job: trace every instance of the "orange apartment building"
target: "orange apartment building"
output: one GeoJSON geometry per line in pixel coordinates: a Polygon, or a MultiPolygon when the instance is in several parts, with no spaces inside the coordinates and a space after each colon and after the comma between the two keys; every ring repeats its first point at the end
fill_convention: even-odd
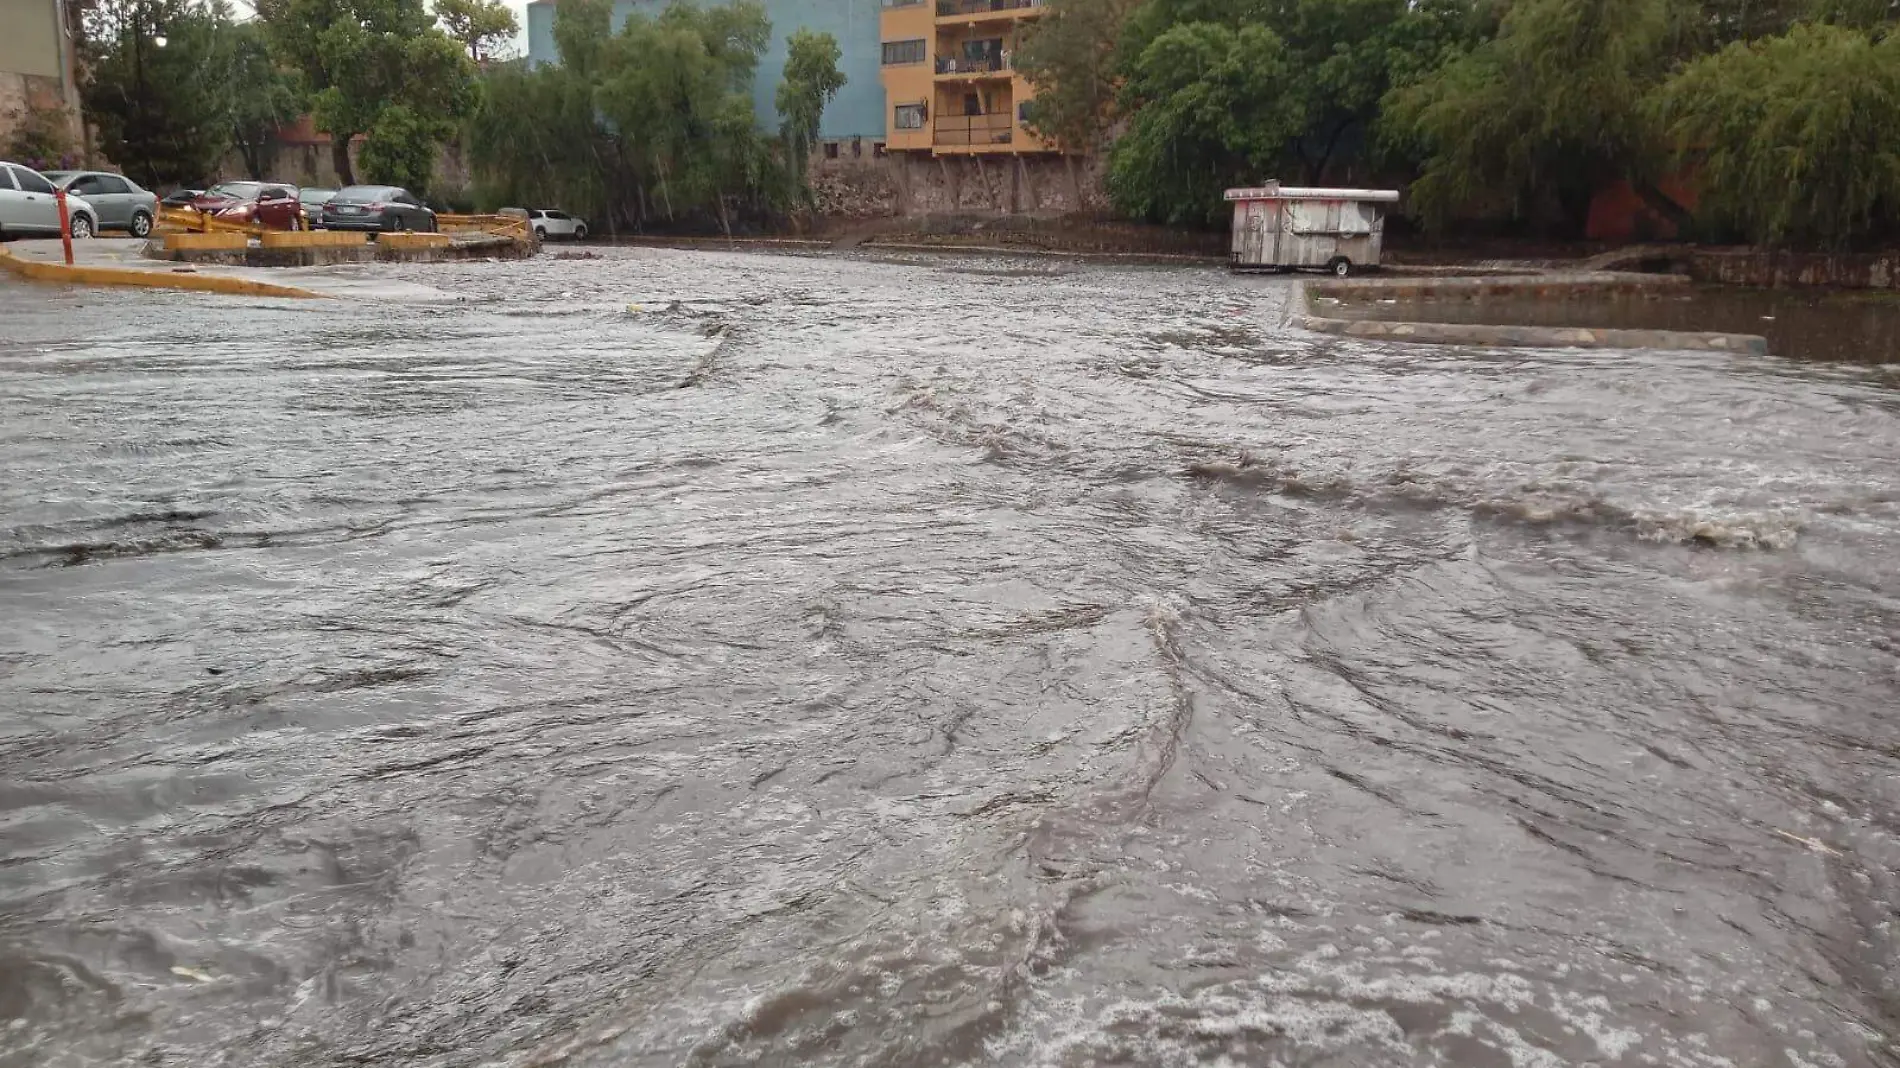
{"type": "Polygon", "coordinates": [[[1023,116],[1034,87],[1011,66],[1024,27],[1045,13],[1044,0],[884,0],[880,16],[881,76],[886,98],[886,150],[937,156],[1023,155],[1053,153],[1057,150],[1024,126],[1023,116]]]}

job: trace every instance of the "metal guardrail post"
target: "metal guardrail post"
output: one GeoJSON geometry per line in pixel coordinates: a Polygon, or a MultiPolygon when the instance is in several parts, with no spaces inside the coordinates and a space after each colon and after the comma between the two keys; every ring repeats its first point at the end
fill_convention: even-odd
{"type": "Polygon", "coordinates": [[[55,192],[58,209],[59,224],[65,265],[70,266],[74,265],[74,254],[72,242],[69,208],[65,188],[56,188],[55,192]]]}

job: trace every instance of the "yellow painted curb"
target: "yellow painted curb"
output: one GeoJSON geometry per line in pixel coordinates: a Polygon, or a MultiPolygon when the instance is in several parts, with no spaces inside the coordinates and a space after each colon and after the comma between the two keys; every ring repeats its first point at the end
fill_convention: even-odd
{"type": "Polygon", "coordinates": [[[450,235],[434,233],[408,233],[391,233],[380,235],[377,242],[380,247],[396,249],[411,249],[448,247],[452,242],[450,235]]]}
{"type": "Polygon", "coordinates": [[[239,232],[212,231],[208,232],[184,232],[165,235],[165,247],[169,249],[184,250],[242,250],[248,248],[249,239],[247,234],[239,232]]]}
{"type": "Polygon", "coordinates": [[[357,247],[367,243],[367,235],[363,233],[336,231],[265,231],[260,237],[261,246],[265,248],[357,247]]]}
{"type": "Polygon", "coordinates": [[[20,259],[4,248],[0,248],[0,267],[22,277],[39,281],[70,284],[180,289],[247,296],[266,296],[317,299],[327,295],[299,288],[235,277],[170,271],[90,266],[77,266],[20,259]]]}

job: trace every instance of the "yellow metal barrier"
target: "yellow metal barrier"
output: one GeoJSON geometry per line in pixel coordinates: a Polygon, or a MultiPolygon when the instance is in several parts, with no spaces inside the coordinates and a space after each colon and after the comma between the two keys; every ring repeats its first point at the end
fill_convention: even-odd
{"type": "Polygon", "coordinates": [[[530,239],[531,232],[526,219],[508,215],[475,215],[439,214],[436,221],[440,230],[454,232],[479,232],[522,240],[530,239]]]}
{"type": "Polygon", "coordinates": [[[195,233],[218,232],[236,232],[254,236],[262,234],[265,228],[258,224],[236,222],[191,209],[179,208],[165,208],[160,211],[159,222],[162,226],[195,233]]]}

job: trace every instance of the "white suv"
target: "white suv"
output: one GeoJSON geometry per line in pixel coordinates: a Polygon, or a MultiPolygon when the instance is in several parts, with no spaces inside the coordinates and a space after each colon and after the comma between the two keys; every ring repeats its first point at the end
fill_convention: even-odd
{"type": "MultiPolygon", "coordinates": [[[[59,213],[54,184],[35,170],[16,164],[0,161],[0,237],[25,236],[60,237],[59,213]]],[[[97,230],[97,214],[89,203],[80,197],[66,196],[71,236],[82,239],[93,237],[97,230]]]]}
{"type": "Polygon", "coordinates": [[[536,237],[544,240],[552,238],[571,238],[575,240],[584,240],[589,232],[584,221],[557,210],[541,209],[531,209],[527,213],[536,237]]]}

